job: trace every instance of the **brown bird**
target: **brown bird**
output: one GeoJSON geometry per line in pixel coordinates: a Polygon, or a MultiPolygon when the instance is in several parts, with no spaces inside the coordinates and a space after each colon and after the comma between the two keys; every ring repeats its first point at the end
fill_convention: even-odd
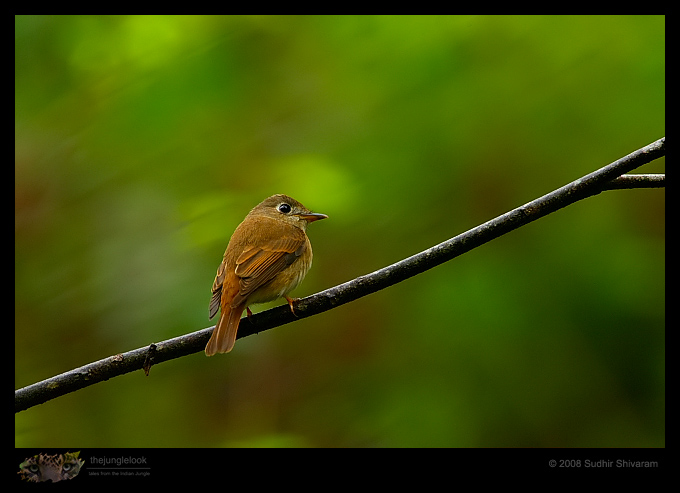
{"type": "Polygon", "coordinates": [[[245,308],[251,316],[249,305],[271,301],[284,296],[293,311],[293,300],[287,296],[303,279],[311,266],[313,254],[310,241],[306,233],[307,224],[328,217],[324,214],[312,213],[296,200],[281,194],[269,197],[252,209],[232,235],[212,287],[212,296],[209,308],[210,320],[221,307],[221,316],[205,349],[207,356],[231,351],[235,343],[239,322],[245,308]]]}

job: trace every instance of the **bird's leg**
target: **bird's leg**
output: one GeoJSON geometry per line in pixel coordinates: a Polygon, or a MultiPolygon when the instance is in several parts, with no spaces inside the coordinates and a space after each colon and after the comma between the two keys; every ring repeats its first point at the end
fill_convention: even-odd
{"type": "Polygon", "coordinates": [[[297,316],[294,309],[293,303],[298,300],[300,299],[298,298],[291,298],[287,296],[285,296],[285,297],[293,315],[297,317],[297,316]]]}

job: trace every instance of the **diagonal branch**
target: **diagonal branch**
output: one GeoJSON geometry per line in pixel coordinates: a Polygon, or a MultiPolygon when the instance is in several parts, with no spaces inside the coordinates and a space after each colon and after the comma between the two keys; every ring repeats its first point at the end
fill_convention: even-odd
{"type": "MultiPolygon", "coordinates": [[[[628,172],[665,155],[665,137],[598,170],[457,236],[394,264],[295,302],[295,317],[286,304],[254,315],[239,327],[238,339],[326,311],[383,289],[426,271],[520,227],[585,198],[598,194],[604,190],[665,187],[665,175],[624,175],[628,172]]],[[[215,327],[205,329],[97,361],[15,391],[15,413],[63,395],[122,374],[143,368],[148,376],[149,368],[154,364],[202,351],[215,327]]]]}

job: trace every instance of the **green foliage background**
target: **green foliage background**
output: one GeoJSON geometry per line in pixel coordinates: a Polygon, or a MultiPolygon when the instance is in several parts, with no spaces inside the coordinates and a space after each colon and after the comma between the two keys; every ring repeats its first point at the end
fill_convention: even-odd
{"type": "MultiPolygon", "coordinates": [[[[316,256],[309,276],[293,295],[308,295],[398,261],[565,184],[665,135],[665,17],[441,17],[19,16],[15,18],[15,389],[92,361],[209,326],[208,305],[214,274],[233,229],[254,205],[272,193],[287,193],[330,218],[309,228],[316,256]]],[[[329,312],[239,341],[231,355],[210,358],[197,354],[105,382],[15,415],[16,447],[312,446],[593,447],[665,447],[665,198],[663,190],[608,191],[558,212],[411,280],[329,312]]],[[[663,173],[664,159],[639,170],[663,173]]]]}

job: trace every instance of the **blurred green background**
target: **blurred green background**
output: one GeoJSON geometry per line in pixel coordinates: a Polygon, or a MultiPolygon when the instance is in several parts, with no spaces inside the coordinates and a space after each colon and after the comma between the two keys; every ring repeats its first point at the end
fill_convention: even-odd
{"type": "MultiPolygon", "coordinates": [[[[305,296],[398,261],[532,200],[665,135],[665,17],[463,17],[19,16],[15,18],[15,389],[99,359],[211,326],[207,316],[212,280],[232,231],[254,205],[273,193],[286,193],[330,218],[309,228],[315,253],[314,266],[294,296],[305,296]]],[[[334,310],[239,341],[231,355],[207,358],[201,353],[113,379],[14,415],[16,447],[314,446],[323,447],[664,447],[665,439],[665,190],[608,191],[564,209],[417,277],[334,310]]],[[[637,171],[664,172],[663,158],[637,171]]]]}

